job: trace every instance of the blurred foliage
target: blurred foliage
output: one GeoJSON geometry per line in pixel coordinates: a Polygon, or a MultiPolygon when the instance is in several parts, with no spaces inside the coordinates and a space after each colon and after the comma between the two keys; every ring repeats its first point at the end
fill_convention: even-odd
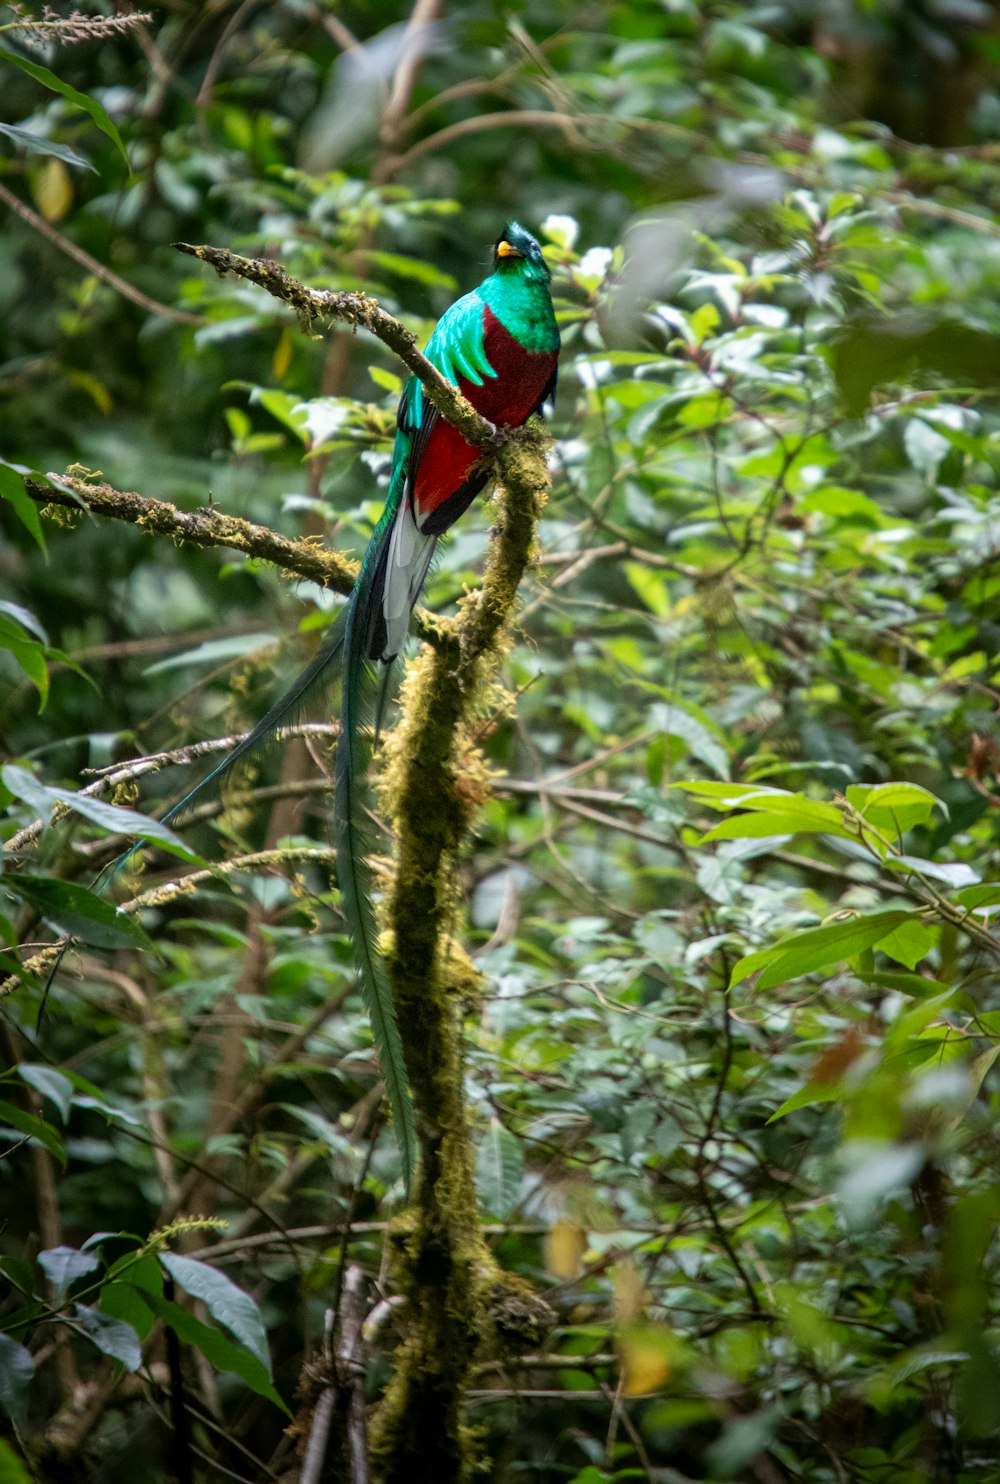
{"type": "MultiPolygon", "coordinates": [[[[1000,172],[1000,18],[978,0],[588,3],[554,0],[434,6],[431,30],[407,31],[404,6],[171,2],[137,25],[25,31],[28,7],[0,7],[0,403],[2,771],[7,838],[45,817],[4,878],[3,973],[65,931],[83,940],[49,983],[41,970],[2,1000],[0,1404],[13,1426],[3,1477],[70,1478],[137,1484],[173,1477],[163,1334],[204,1360],[189,1372],[198,1477],[275,1478],[293,1462],[285,1426],[304,1358],[316,1353],[346,1252],[389,1297],[381,1238],[402,1197],[336,901],[321,864],[256,872],[239,859],[260,846],[324,841],[323,744],[264,761],[182,834],[203,857],[237,867],[133,919],[105,910],[85,888],[133,822],[184,791],[184,767],[80,797],[95,768],[240,729],[300,662],[331,600],[230,553],[166,545],[140,529],[34,507],[20,475],[76,466],[191,511],[205,504],[358,552],[380,508],[400,372],[368,337],[304,338],[282,308],[248,285],[213,279],[170,248],[179,239],[274,256],[318,287],[364,286],[422,336],[453,296],[475,283],[506,215],[539,228],[552,262],[564,343],[551,500],[506,677],[511,696],[481,728],[497,787],[461,863],[468,920],[457,925],[486,981],[466,1024],[481,1199],[498,1259],[548,1298],[557,1324],[538,1355],[484,1366],[468,1402],[490,1480],[790,1480],[891,1484],[996,1478],[1000,1348],[996,1309],[998,961],[1000,754],[997,599],[1000,592],[1000,172]]],[[[425,597],[444,609],[476,578],[490,506],[481,502],[455,531],[425,597]]],[[[368,1387],[374,1401],[390,1372],[392,1317],[370,1334],[368,1387]]],[[[128,895],[185,868],[155,852],[128,895]]]]}

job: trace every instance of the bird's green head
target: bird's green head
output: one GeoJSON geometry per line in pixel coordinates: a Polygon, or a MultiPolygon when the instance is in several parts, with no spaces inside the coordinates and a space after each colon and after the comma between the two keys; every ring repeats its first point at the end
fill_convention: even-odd
{"type": "Polygon", "coordinates": [[[518,223],[512,221],[506,225],[494,248],[494,272],[515,274],[530,281],[549,282],[551,274],[542,254],[541,248],[535,237],[518,223]]]}

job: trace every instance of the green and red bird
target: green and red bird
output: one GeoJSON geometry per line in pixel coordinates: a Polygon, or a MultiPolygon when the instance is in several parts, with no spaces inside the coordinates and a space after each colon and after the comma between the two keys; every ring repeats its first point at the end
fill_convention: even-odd
{"type": "MultiPolygon", "coordinates": [[[[386,506],[368,544],[357,580],[345,610],[311,663],[254,728],[166,817],[171,820],[300,709],[309,695],[333,671],[342,654],[343,682],[340,731],[336,752],[335,826],[338,880],[402,1153],[407,1187],[415,1164],[415,1135],[405,1065],[386,972],[378,950],[368,854],[364,781],[369,745],[361,728],[373,707],[372,661],[389,666],[406,643],[411,619],[439,538],[465,511],[490,477],[479,452],[427,401],[418,378],[408,380],[400,400],[386,506]]],[[[550,273],[537,240],[517,222],[509,222],[495,245],[492,272],[477,288],[454,303],[440,319],[425,350],[426,357],[483,417],[499,426],[519,427],[554,395],[560,340],[550,294],[550,273]]]]}

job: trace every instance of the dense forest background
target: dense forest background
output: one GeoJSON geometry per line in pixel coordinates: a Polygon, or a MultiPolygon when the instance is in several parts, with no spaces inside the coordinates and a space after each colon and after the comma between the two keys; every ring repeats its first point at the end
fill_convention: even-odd
{"type": "MultiPolygon", "coordinates": [[[[45,1481],[428,1479],[906,1484],[997,1479],[1000,1462],[1000,1338],[996,1308],[1000,908],[1000,13],[982,0],[549,0],[333,4],[326,0],[166,0],[134,15],[123,5],[0,6],[0,728],[5,819],[0,1020],[0,1480],[45,1481]],[[327,851],[330,713],[238,776],[178,832],[197,860],[185,862],[154,821],[217,753],[198,745],[245,731],[310,653],[345,588],[304,577],[309,551],[359,556],[381,508],[402,366],[375,338],[329,321],[304,329],[280,301],[175,251],[178,240],[276,260],[314,289],[364,289],[419,336],[488,270],[491,243],[513,216],[546,245],[563,342],[548,499],[509,638],[452,758],[472,822],[456,855],[449,1000],[463,1036],[468,1113],[449,1134],[473,1145],[479,1211],[461,1201],[473,1304],[442,1303],[426,1202],[409,1214],[327,851]],[[147,816],[148,849],[112,891],[122,915],[88,890],[136,824],[121,809],[147,816]],[[442,1355],[433,1386],[392,1386],[433,1323],[442,1355]],[[231,516],[284,534],[271,560],[217,538],[231,516]]],[[[495,505],[481,499],[445,543],[424,603],[442,615],[478,585],[495,505]]]]}

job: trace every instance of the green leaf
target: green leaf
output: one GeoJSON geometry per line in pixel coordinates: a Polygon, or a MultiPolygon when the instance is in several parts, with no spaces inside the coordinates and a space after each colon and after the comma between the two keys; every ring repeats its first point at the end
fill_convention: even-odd
{"type": "Polygon", "coordinates": [[[34,1375],[34,1362],[29,1350],[6,1334],[0,1332],[0,1404],[15,1423],[23,1430],[27,1425],[28,1390],[34,1375]]]}
{"type": "Polygon", "coordinates": [[[811,1083],[806,1084],[782,1103],[766,1122],[771,1123],[800,1108],[816,1104],[837,1101],[843,1097],[844,1091],[839,1082],[811,1083]]]}
{"type": "Polygon", "coordinates": [[[87,113],[98,128],[115,144],[127,166],[128,158],[118,130],[103,107],[93,99],[77,90],[57,77],[47,68],[11,52],[5,48],[0,48],[0,62],[7,62],[19,68],[44,86],[60,95],[73,106],[87,113]]]}
{"type": "Polygon", "coordinates": [[[0,648],[7,650],[34,685],[39,694],[39,712],[44,711],[49,696],[49,678],[45,646],[27,638],[22,627],[4,614],[0,614],[0,648]]]}
{"type": "Polygon", "coordinates": [[[886,856],[884,863],[886,867],[903,872],[911,871],[923,876],[942,881],[953,888],[962,887],[978,882],[978,874],[970,866],[963,862],[953,862],[941,863],[910,855],[886,856]]]}
{"type": "Polygon", "coordinates": [[[263,649],[273,647],[278,641],[277,636],[266,633],[242,634],[204,643],[146,667],[142,672],[144,677],[191,665],[213,665],[263,649]]]}
{"type": "Polygon", "coordinates": [[[891,910],[856,917],[792,934],[772,947],[746,956],[733,967],[729,988],[733,987],[761,969],[757,990],[770,988],[814,970],[854,957],[865,949],[873,947],[896,930],[899,925],[914,915],[900,910],[891,910]]]}
{"type": "Polygon", "coordinates": [[[135,1372],[142,1363],[141,1341],[136,1329],[129,1323],[118,1318],[111,1317],[99,1310],[76,1303],[73,1310],[74,1320],[84,1331],[101,1352],[121,1362],[127,1371],[135,1372]]]}
{"type": "Polygon", "coordinates": [[[31,1063],[19,1063],[16,1069],[21,1080],[54,1103],[64,1123],[68,1117],[74,1089],[71,1080],[52,1067],[31,1063]]]}
{"type": "Polygon", "coordinates": [[[371,250],[367,255],[370,261],[377,268],[431,287],[441,288],[449,292],[454,292],[456,285],[454,278],[427,260],[385,251],[371,250]]]}
{"type": "Polygon", "coordinates": [[[50,813],[55,803],[60,803],[110,832],[156,841],[163,849],[186,860],[197,862],[200,858],[163,824],[134,811],[116,806],[96,798],[53,786],[44,785],[26,770],[13,765],[7,765],[0,772],[0,777],[11,793],[29,803],[41,813],[50,813]]]}
{"type": "Polygon", "coordinates": [[[96,947],[113,948],[137,947],[151,949],[153,945],[137,921],[122,912],[111,903],[84,887],[54,878],[7,873],[0,880],[2,887],[30,905],[56,930],[96,947]]]}
{"type": "Polygon", "coordinates": [[[213,1318],[230,1330],[243,1347],[255,1357],[270,1379],[271,1365],[266,1333],[258,1307],[252,1297],[236,1285],[224,1274],[207,1263],[168,1252],[158,1254],[162,1266],[188,1294],[202,1301],[213,1318]]]}
{"type": "Polygon", "coordinates": [[[784,814],[774,813],[761,813],[740,815],[723,821],[706,832],[699,840],[700,844],[723,839],[750,838],[761,838],[793,835],[799,833],[819,833],[854,838],[848,830],[843,827],[840,815],[832,808],[833,821],[826,819],[820,821],[803,811],[790,811],[784,814]]]}
{"type": "Polygon", "coordinates": [[[899,782],[894,782],[871,787],[852,785],[845,790],[849,802],[880,831],[901,834],[918,825],[926,823],[934,809],[939,809],[947,818],[948,810],[944,802],[928,790],[918,785],[899,782]]]}
{"type": "Polygon", "coordinates": [[[66,146],[25,129],[9,124],[0,123],[0,133],[30,152],[58,158],[69,164],[87,169],[97,173],[96,166],[66,146]]]}
{"type": "Polygon", "coordinates": [[[42,625],[35,615],[21,605],[8,601],[0,601],[0,612],[7,614],[23,627],[31,632],[44,645],[48,646],[48,637],[42,625]]]}
{"type": "Polygon", "coordinates": [[[0,1101],[0,1124],[28,1137],[37,1139],[62,1165],[66,1165],[66,1154],[62,1142],[53,1127],[45,1121],[5,1101],[0,1101]]]}
{"type": "Polygon", "coordinates": [[[903,922],[890,934],[879,942],[880,951],[912,971],[935,945],[937,935],[918,919],[914,918],[903,922]]]}
{"type": "Polygon", "coordinates": [[[61,1300],[70,1286],[75,1280],[96,1270],[100,1265],[100,1256],[93,1252],[87,1253],[64,1245],[38,1253],[38,1263],[52,1284],[57,1300],[61,1300]]]}
{"type": "MultiPolygon", "coordinates": [[[[0,1439],[0,1484],[32,1484],[32,1480],[18,1457],[10,1446],[4,1440],[0,1439]]],[[[0,1366],[3,1366],[3,1355],[0,1351],[0,1366]]]]}
{"type": "Polygon", "coordinates": [[[195,1346],[218,1371],[236,1374],[256,1393],[270,1400],[289,1416],[293,1415],[272,1385],[268,1372],[257,1357],[246,1349],[231,1342],[219,1330],[205,1324],[175,1303],[147,1291],[137,1289],[144,1303],[186,1343],[195,1346]]]}
{"type": "Polygon", "coordinates": [[[671,605],[669,593],[669,582],[665,574],[642,563],[626,561],[622,569],[631,586],[640,598],[657,617],[664,618],[669,616],[671,605]]]}
{"type": "Polygon", "coordinates": [[[651,724],[669,736],[677,737],[685,743],[691,755],[707,765],[722,778],[728,777],[729,761],[725,746],[713,733],[705,719],[693,713],[695,709],[684,706],[675,701],[654,706],[650,715],[651,724]]]}
{"type": "Polygon", "coordinates": [[[43,553],[48,554],[43,530],[41,524],[38,507],[26,492],[21,471],[0,458],[0,496],[11,504],[18,518],[29,532],[43,553]]]}
{"type": "Polygon", "coordinates": [[[476,1166],[476,1184],[483,1207],[498,1218],[504,1218],[515,1208],[521,1197],[524,1168],[524,1156],[521,1141],[505,1127],[498,1118],[492,1117],[478,1151],[476,1166]]]}
{"type": "Polygon", "coordinates": [[[977,885],[967,886],[955,893],[954,900],[958,905],[971,911],[1000,905],[1000,883],[994,882],[986,882],[977,885]]]}
{"type": "Polygon", "coordinates": [[[150,1306],[142,1300],[146,1291],[158,1297],[163,1295],[163,1272],[155,1255],[147,1253],[139,1257],[134,1254],[127,1254],[113,1263],[109,1270],[109,1281],[103,1282],[100,1292],[100,1310],[110,1317],[127,1323],[136,1333],[142,1342],[146,1339],[156,1321],[150,1306]]]}

